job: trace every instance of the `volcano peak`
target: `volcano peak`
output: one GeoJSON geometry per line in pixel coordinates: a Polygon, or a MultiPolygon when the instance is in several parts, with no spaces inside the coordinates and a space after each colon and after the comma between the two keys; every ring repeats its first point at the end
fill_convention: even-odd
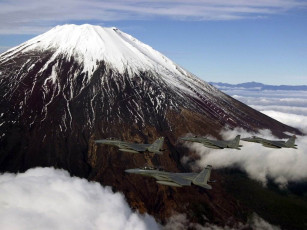
{"type": "Polygon", "coordinates": [[[167,72],[170,70],[176,74],[180,74],[185,71],[162,54],[128,34],[121,31],[115,27],[106,28],[104,27],[86,24],[81,25],[67,24],[68,25],[57,26],[43,34],[36,37],[24,43],[20,46],[12,49],[1,56],[11,55],[17,52],[27,52],[33,50],[45,51],[50,50],[55,51],[53,58],[54,59],[59,55],[64,55],[68,60],[72,57],[84,66],[84,72],[92,73],[97,69],[97,62],[104,61],[120,73],[127,71],[133,73],[137,73],[140,71],[151,70],[157,72],[163,71],[167,72]]]}

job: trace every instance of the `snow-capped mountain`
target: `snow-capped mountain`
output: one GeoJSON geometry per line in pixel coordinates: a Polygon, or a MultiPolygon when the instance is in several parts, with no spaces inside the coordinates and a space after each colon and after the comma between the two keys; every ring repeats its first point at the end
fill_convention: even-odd
{"type": "Polygon", "coordinates": [[[200,113],[205,113],[219,122],[233,127],[238,126],[248,128],[252,125],[245,122],[247,118],[255,124],[251,126],[261,126],[261,121],[247,115],[241,108],[237,109],[234,101],[215,88],[194,76],[177,65],[160,53],[129,35],[115,28],[103,28],[98,26],[86,25],[79,26],[73,25],[56,26],[49,31],[26,42],[8,51],[0,56],[1,71],[0,76],[1,96],[8,101],[12,101],[16,111],[17,119],[23,118],[31,126],[36,122],[43,123],[48,120],[48,111],[52,114],[52,106],[59,100],[63,101],[61,118],[58,122],[61,130],[65,130],[73,124],[74,118],[71,110],[72,104],[81,95],[85,97],[84,114],[86,120],[84,124],[93,126],[99,112],[103,111],[104,117],[107,121],[115,117],[122,118],[128,117],[137,123],[145,124],[145,120],[152,121],[151,115],[159,114],[165,117],[168,110],[178,111],[183,108],[192,109],[200,113]],[[124,103],[125,114],[117,107],[116,103],[124,103]],[[28,109],[32,103],[34,108],[28,109]]]}
{"type": "MultiPolygon", "coordinates": [[[[148,96],[153,107],[158,111],[161,106],[173,106],[177,108],[180,101],[167,98],[170,92],[175,92],[175,97],[181,98],[181,105],[187,95],[200,98],[204,87],[213,94],[219,94],[217,90],[181,68],[163,55],[129,35],[122,32],[115,28],[103,28],[98,26],[84,25],[80,26],[72,25],[64,26],[58,26],[51,30],[26,42],[21,45],[10,50],[0,56],[1,70],[1,77],[0,84],[4,87],[10,85],[4,96],[10,95],[22,84],[32,85],[22,93],[19,104],[26,105],[36,91],[40,94],[43,107],[41,112],[44,118],[47,116],[48,110],[55,98],[63,97],[67,103],[63,126],[67,127],[72,121],[69,103],[82,93],[84,89],[90,87],[93,82],[99,81],[99,85],[93,86],[90,97],[91,103],[95,103],[95,98],[103,100],[108,98],[111,103],[119,97],[119,92],[125,93],[125,88],[139,93],[143,90],[148,96]],[[14,69],[19,69],[17,73],[9,67],[15,65],[14,69]],[[109,86],[113,81],[116,87],[109,86]],[[99,79],[94,78],[99,74],[99,79]]],[[[137,100],[142,99],[139,94],[126,102],[134,104],[128,110],[139,107],[137,100]]],[[[131,111],[130,116],[134,116],[138,120],[144,120],[144,114],[140,111],[131,111]]],[[[92,104],[88,116],[88,122],[92,123],[95,118],[95,112],[92,104]]],[[[127,100],[124,94],[120,100],[127,100]]],[[[32,118],[30,124],[36,121],[32,118]]]]}
{"type": "MultiPolygon", "coordinates": [[[[127,177],[123,171],[128,167],[138,167],[146,163],[163,165],[167,170],[178,171],[183,169],[180,160],[184,153],[176,144],[179,137],[188,133],[219,136],[219,131],[226,126],[230,128],[240,127],[250,130],[267,128],[277,135],[283,136],[285,131],[298,133],[298,131],[272,119],[230,97],[182,68],[160,53],[129,35],[115,28],[105,28],[89,25],[65,25],[56,27],[0,55],[0,171],[21,171],[36,166],[51,166],[68,169],[72,174],[101,182],[124,192],[130,202],[138,209],[152,213],[157,216],[163,213],[165,219],[172,209],[179,210],[186,206],[174,203],[171,199],[179,199],[182,203],[189,202],[199,196],[198,190],[190,191],[191,196],[181,197],[180,193],[169,195],[166,189],[162,189],[155,184],[146,184],[141,178],[127,177]],[[165,136],[167,149],[164,155],[150,158],[139,155],[130,155],[119,153],[113,149],[94,145],[93,140],[111,136],[129,141],[152,142],[159,136],[165,136]],[[160,191],[159,199],[149,199],[152,194],[160,191]],[[136,184],[142,186],[142,197],[139,193],[136,184]]],[[[239,207],[230,205],[228,195],[222,192],[218,197],[220,206],[211,205],[212,212],[219,213],[219,221],[223,222],[239,207]]],[[[209,196],[201,198],[205,202],[209,202],[209,196]]]]}
{"type": "Polygon", "coordinates": [[[4,55],[2,55],[1,60],[7,59],[20,52],[25,53],[35,50],[39,52],[43,52],[47,50],[54,51],[52,56],[40,71],[44,71],[52,61],[56,60],[60,55],[64,55],[68,61],[72,58],[82,66],[84,72],[88,72],[89,78],[96,71],[99,62],[106,61],[111,68],[115,69],[122,74],[127,71],[131,74],[138,73],[142,71],[164,72],[166,77],[167,73],[175,74],[181,77],[186,75],[187,73],[166,57],[160,53],[129,35],[120,31],[116,28],[104,28],[99,26],[85,25],[80,26],[74,25],[65,25],[63,26],[58,26],[45,33],[30,40],[17,47],[10,50],[4,55]]]}

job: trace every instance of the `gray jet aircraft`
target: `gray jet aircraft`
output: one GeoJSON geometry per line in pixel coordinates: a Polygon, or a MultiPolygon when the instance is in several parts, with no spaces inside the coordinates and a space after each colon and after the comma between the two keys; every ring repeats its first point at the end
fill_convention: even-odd
{"type": "Polygon", "coordinates": [[[156,154],[160,154],[161,156],[163,150],[161,149],[163,145],[164,139],[164,137],[159,137],[154,143],[150,144],[146,144],[132,143],[118,140],[114,139],[111,139],[95,140],[96,145],[97,144],[102,144],[111,145],[119,147],[119,151],[134,153],[145,152],[147,151],[156,154]]]}
{"type": "Polygon", "coordinates": [[[240,139],[240,135],[238,135],[232,140],[227,141],[219,140],[213,140],[203,137],[187,137],[181,138],[182,140],[187,141],[195,142],[200,143],[209,148],[218,149],[231,148],[240,150],[240,147],[242,147],[242,145],[239,145],[240,139]]]}
{"type": "Polygon", "coordinates": [[[297,149],[296,147],[295,140],[296,136],[294,135],[287,140],[289,141],[269,140],[255,136],[254,136],[247,138],[242,138],[243,141],[253,142],[257,143],[261,143],[264,146],[270,148],[278,148],[276,149],[285,148],[292,148],[297,149]]]}
{"type": "Polygon", "coordinates": [[[135,169],[128,169],[124,171],[128,173],[139,174],[145,176],[149,176],[154,178],[156,179],[156,183],[164,185],[178,187],[187,186],[191,186],[192,182],[195,185],[208,189],[212,189],[211,185],[207,184],[207,182],[214,182],[209,180],[210,178],[211,171],[212,167],[211,165],[207,165],[200,173],[174,173],[168,172],[146,167],[142,169],[137,168],[135,169]]]}

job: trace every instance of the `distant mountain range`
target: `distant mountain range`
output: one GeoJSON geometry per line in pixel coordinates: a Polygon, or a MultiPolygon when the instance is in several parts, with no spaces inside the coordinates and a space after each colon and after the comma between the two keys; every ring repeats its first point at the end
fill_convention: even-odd
{"type": "Polygon", "coordinates": [[[208,82],[212,85],[220,89],[225,89],[229,88],[234,89],[240,89],[259,90],[294,90],[296,91],[307,90],[307,85],[268,85],[256,82],[249,82],[237,84],[232,84],[217,82],[208,82]]]}

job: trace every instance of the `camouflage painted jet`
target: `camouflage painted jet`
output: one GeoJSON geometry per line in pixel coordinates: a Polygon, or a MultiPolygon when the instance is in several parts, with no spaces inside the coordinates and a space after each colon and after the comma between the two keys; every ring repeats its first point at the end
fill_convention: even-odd
{"type": "Polygon", "coordinates": [[[114,139],[111,139],[95,140],[96,145],[97,144],[102,144],[111,145],[119,147],[119,151],[134,153],[145,152],[147,151],[156,154],[162,154],[162,148],[164,140],[164,137],[159,137],[154,143],[150,144],[146,144],[132,143],[118,140],[114,139]]]}
{"type": "Polygon", "coordinates": [[[211,171],[212,167],[211,165],[207,165],[205,169],[204,169],[199,173],[176,173],[168,172],[146,167],[142,169],[137,168],[135,169],[129,169],[125,170],[125,172],[135,174],[139,174],[144,176],[148,176],[152,177],[156,179],[156,183],[164,185],[178,187],[187,186],[191,186],[192,184],[208,189],[212,189],[211,185],[207,184],[209,182],[214,182],[209,180],[210,178],[211,171]]]}
{"type": "Polygon", "coordinates": [[[218,149],[231,148],[240,150],[240,147],[242,147],[242,145],[239,145],[240,139],[240,135],[238,135],[232,140],[227,141],[219,140],[213,140],[203,137],[187,137],[181,138],[182,140],[194,142],[200,143],[209,148],[218,149]]]}
{"type": "Polygon", "coordinates": [[[261,143],[264,146],[270,148],[279,148],[277,149],[284,148],[292,148],[297,149],[296,147],[295,140],[296,136],[294,135],[287,140],[289,141],[283,141],[269,140],[255,136],[254,136],[247,138],[242,138],[243,141],[253,142],[257,143],[261,143]]]}

